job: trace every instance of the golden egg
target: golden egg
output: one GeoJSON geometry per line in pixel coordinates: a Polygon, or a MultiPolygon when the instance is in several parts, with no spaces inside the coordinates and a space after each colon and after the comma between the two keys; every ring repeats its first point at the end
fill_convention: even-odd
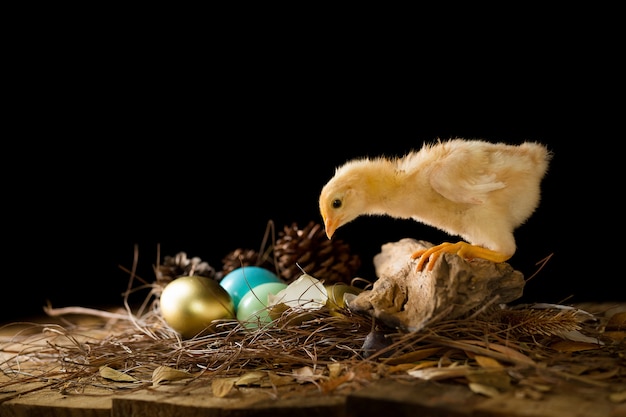
{"type": "Polygon", "coordinates": [[[345,308],[345,302],[344,295],[349,294],[358,295],[362,290],[356,287],[349,285],[341,283],[337,283],[333,284],[325,285],[328,295],[328,299],[326,305],[331,311],[343,308],[345,308]]]}
{"type": "Polygon", "coordinates": [[[186,276],[173,279],[163,290],[160,297],[160,307],[162,316],[170,327],[181,334],[185,338],[190,338],[199,334],[214,331],[214,320],[235,318],[235,310],[232,299],[228,293],[218,282],[206,277],[196,276],[186,276]]]}

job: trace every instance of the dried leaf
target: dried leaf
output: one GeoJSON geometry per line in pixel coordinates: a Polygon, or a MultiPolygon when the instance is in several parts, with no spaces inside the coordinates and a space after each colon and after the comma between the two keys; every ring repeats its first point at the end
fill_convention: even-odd
{"type": "Polygon", "coordinates": [[[606,372],[600,372],[590,373],[586,376],[595,380],[599,380],[608,379],[613,377],[619,374],[620,370],[620,368],[616,367],[606,372]]]}
{"type": "Polygon", "coordinates": [[[260,385],[260,382],[266,377],[267,373],[259,371],[252,371],[245,374],[236,379],[235,385],[239,386],[250,385],[260,385]]]}
{"type": "Polygon", "coordinates": [[[580,342],[568,340],[562,340],[554,343],[549,347],[560,352],[576,352],[581,351],[592,350],[601,348],[601,346],[594,343],[580,342]]]}
{"type": "Polygon", "coordinates": [[[626,390],[618,392],[612,393],[609,396],[610,401],[617,403],[625,402],[626,400],[626,390]]]}
{"type": "MultiPolygon", "coordinates": [[[[386,369],[386,372],[390,374],[409,371],[409,370],[413,370],[420,369],[419,366],[423,364],[421,364],[416,367],[416,365],[412,363],[405,363],[397,365],[391,366],[386,369]]],[[[438,363],[433,363],[435,364],[433,364],[429,366],[434,366],[438,363]]]]}
{"type": "Polygon", "coordinates": [[[164,383],[177,381],[193,377],[189,372],[172,368],[167,366],[158,366],[153,372],[152,377],[153,387],[164,383]]]}
{"type": "Polygon", "coordinates": [[[542,392],[534,390],[533,388],[529,387],[523,387],[517,390],[516,390],[514,394],[515,398],[520,399],[524,399],[529,398],[537,401],[542,399],[544,395],[542,392]]]}
{"type": "Polygon", "coordinates": [[[101,366],[99,369],[100,376],[106,379],[111,380],[118,382],[137,382],[137,379],[125,373],[116,370],[107,366],[101,366]]]}
{"type": "Polygon", "coordinates": [[[299,368],[295,369],[292,371],[295,378],[299,383],[311,382],[320,379],[321,375],[321,370],[316,371],[310,367],[306,366],[299,368]]]}
{"type": "Polygon", "coordinates": [[[315,375],[313,368],[306,366],[298,368],[297,368],[293,370],[294,375],[298,376],[299,377],[306,377],[315,375]]]}
{"type": "Polygon", "coordinates": [[[606,325],[606,329],[616,331],[622,330],[626,330],[626,311],[616,313],[611,316],[606,325]]]}
{"type": "Polygon", "coordinates": [[[619,343],[626,339],[626,331],[607,331],[603,333],[603,336],[611,340],[612,342],[619,343]]]}
{"type": "Polygon", "coordinates": [[[287,385],[294,382],[294,378],[292,376],[288,375],[279,375],[274,372],[270,372],[268,373],[269,379],[269,385],[275,387],[287,385]]]}
{"type": "Polygon", "coordinates": [[[498,369],[495,371],[485,371],[481,369],[468,374],[467,377],[470,382],[485,386],[490,386],[502,391],[510,390],[511,384],[511,379],[509,375],[502,369],[498,369]]]}
{"type": "Polygon", "coordinates": [[[525,386],[531,388],[535,391],[542,392],[549,392],[554,388],[546,382],[545,379],[538,377],[530,377],[522,379],[517,383],[521,386],[525,386]]]}
{"type": "Polygon", "coordinates": [[[391,358],[383,359],[385,364],[392,365],[396,365],[404,363],[413,363],[429,357],[441,351],[442,347],[436,347],[432,348],[426,348],[407,353],[403,355],[391,358]]]}
{"type": "Polygon", "coordinates": [[[502,364],[495,359],[494,359],[490,357],[479,355],[475,355],[474,359],[475,359],[478,364],[483,368],[495,368],[502,369],[504,368],[502,364]]]}
{"type": "Polygon", "coordinates": [[[500,393],[497,389],[491,386],[472,382],[467,385],[470,389],[470,390],[477,394],[481,394],[486,396],[489,397],[495,397],[499,395],[500,393]]]}
{"type": "Polygon", "coordinates": [[[494,355],[503,360],[511,361],[515,363],[519,363],[527,365],[535,365],[535,362],[527,356],[515,350],[505,346],[494,343],[487,343],[475,340],[463,340],[461,341],[447,341],[446,343],[451,346],[463,349],[463,345],[466,344],[482,346],[484,348],[472,350],[472,352],[492,357],[491,350],[502,355],[494,355]]]}
{"type": "Polygon", "coordinates": [[[338,377],[341,373],[343,369],[343,365],[340,363],[336,362],[328,365],[327,366],[329,370],[329,377],[332,378],[338,377]]]}
{"type": "Polygon", "coordinates": [[[353,380],[355,375],[354,372],[348,372],[343,375],[338,377],[328,379],[320,384],[322,388],[323,392],[328,393],[334,391],[338,387],[344,383],[353,380]]]}
{"type": "Polygon", "coordinates": [[[564,332],[558,335],[562,337],[562,338],[577,342],[582,342],[602,345],[603,343],[596,338],[587,336],[583,334],[577,330],[572,331],[564,332]]]}
{"type": "Polygon", "coordinates": [[[434,361],[424,361],[416,365],[412,366],[411,370],[425,369],[426,368],[435,367],[439,365],[440,363],[440,361],[436,361],[432,360],[434,361]]]}
{"type": "Polygon", "coordinates": [[[459,366],[451,366],[443,368],[436,368],[416,369],[408,371],[408,374],[416,378],[426,380],[438,380],[454,378],[466,376],[471,372],[471,367],[464,365],[459,366]]]}
{"type": "Polygon", "coordinates": [[[231,377],[227,378],[217,378],[212,381],[211,386],[213,395],[217,397],[222,398],[228,395],[234,388],[237,377],[231,377]]]}

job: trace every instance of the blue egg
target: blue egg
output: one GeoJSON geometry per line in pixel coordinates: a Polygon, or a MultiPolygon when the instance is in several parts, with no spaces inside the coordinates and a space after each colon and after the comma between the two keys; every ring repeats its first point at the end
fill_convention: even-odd
{"type": "Polygon", "coordinates": [[[276,274],[265,268],[257,266],[246,266],[234,270],[227,274],[220,282],[220,284],[230,295],[236,309],[243,296],[253,288],[259,285],[272,282],[277,283],[284,283],[276,274]]]}

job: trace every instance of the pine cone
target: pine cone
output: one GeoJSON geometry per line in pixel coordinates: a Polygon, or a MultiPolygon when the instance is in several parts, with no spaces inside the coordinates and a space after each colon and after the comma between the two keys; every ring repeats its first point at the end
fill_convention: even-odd
{"type": "Polygon", "coordinates": [[[157,266],[155,270],[156,278],[157,282],[164,285],[181,276],[189,276],[191,275],[209,277],[207,278],[216,279],[216,270],[206,262],[201,261],[199,257],[188,258],[186,252],[180,252],[173,257],[171,256],[165,256],[163,264],[157,266]]]}
{"type": "Polygon", "coordinates": [[[225,255],[222,261],[223,265],[222,270],[219,274],[218,279],[222,278],[230,272],[238,268],[246,266],[258,266],[266,268],[273,272],[274,268],[271,261],[261,256],[257,251],[250,249],[243,249],[239,248],[225,255]]]}
{"type": "Polygon", "coordinates": [[[303,229],[299,229],[296,223],[285,227],[278,237],[273,249],[279,272],[282,277],[288,284],[302,275],[303,271],[328,285],[336,283],[344,283],[349,284],[361,265],[361,261],[358,255],[351,254],[348,244],[338,239],[328,240],[322,225],[311,222],[303,229]]]}

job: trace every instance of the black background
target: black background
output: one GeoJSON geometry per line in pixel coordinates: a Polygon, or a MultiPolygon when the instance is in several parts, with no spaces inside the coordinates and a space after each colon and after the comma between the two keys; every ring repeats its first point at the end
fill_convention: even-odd
{"type": "MultiPolygon", "coordinates": [[[[516,231],[518,250],[509,263],[529,277],[538,269],[537,263],[553,254],[545,268],[527,284],[522,302],[624,301],[615,269],[621,252],[608,245],[623,227],[617,204],[622,187],[614,132],[605,131],[616,112],[599,110],[608,83],[596,75],[570,71],[574,57],[545,62],[545,56],[510,57],[487,71],[479,57],[452,65],[412,59],[380,49],[359,54],[307,49],[298,53],[287,47],[276,47],[270,55],[260,44],[222,58],[188,51],[130,48],[120,52],[99,42],[91,49],[70,46],[62,51],[41,39],[35,64],[14,67],[20,78],[9,111],[11,144],[3,153],[4,247],[2,320],[7,321],[42,314],[43,305],[98,307],[120,306],[130,275],[119,267],[131,268],[137,246],[139,275],[151,282],[159,248],[161,257],[182,251],[201,258],[219,270],[223,256],[237,248],[259,249],[269,220],[279,229],[294,222],[304,227],[310,220],[321,221],[317,203],[319,192],[339,164],[357,156],[400,155],[438,138],[462,137],[517,143],[526,140],[545,142],[555,155],[543,183],[542,203],[528,222],[516,231]],[[482,71],[470,72],[480,62],[482,71]]],[[[359,276],[373,279],[372,258],[384,243],[407,237],[439,242],[451,237],[416,222],[379,217],[360,218],[338,230],[336,237],[347,242],[364,260],[359,276]]]]}

